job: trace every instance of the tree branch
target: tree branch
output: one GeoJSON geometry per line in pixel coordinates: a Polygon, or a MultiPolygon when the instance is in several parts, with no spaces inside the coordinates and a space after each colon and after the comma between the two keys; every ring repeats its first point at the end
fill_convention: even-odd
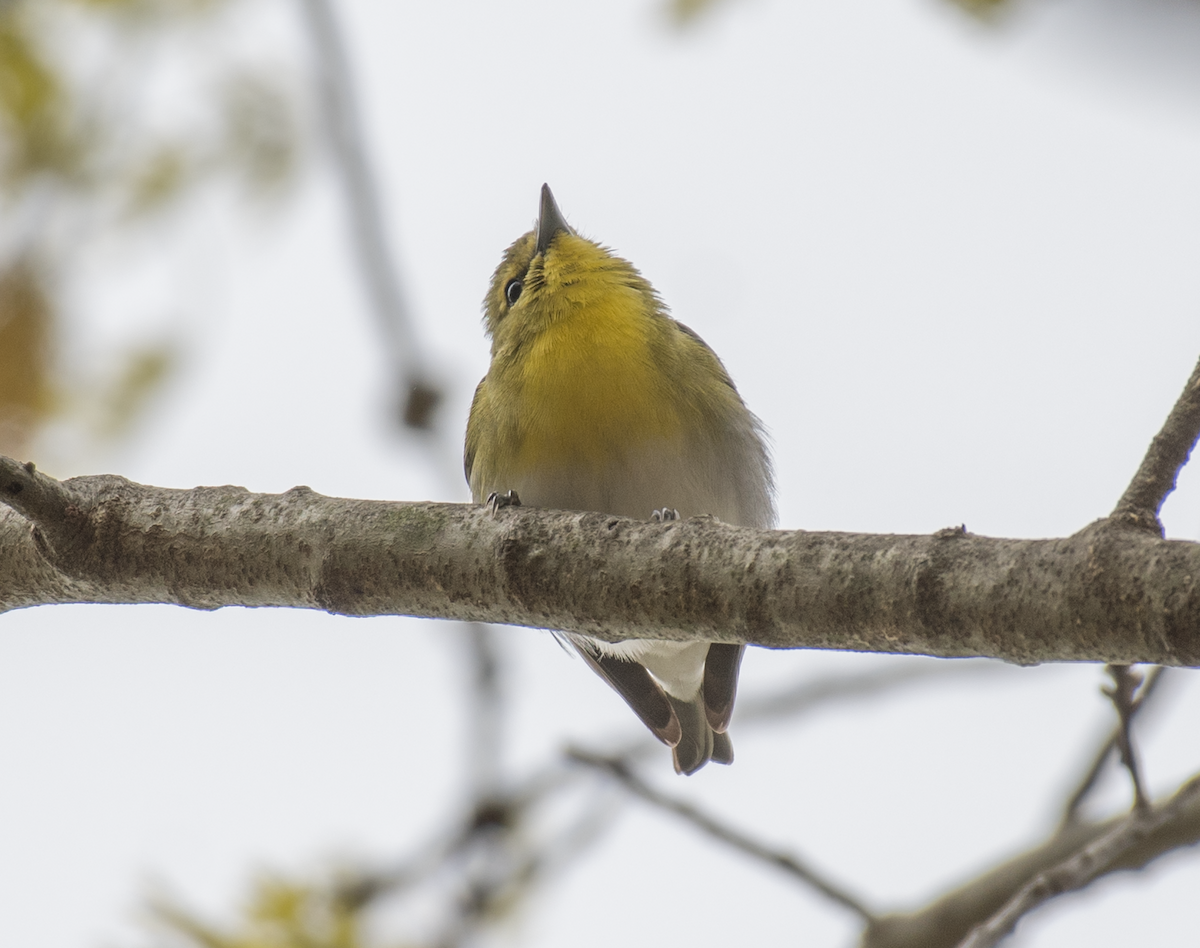
{"type": "Polygon", "coordinates": [[[707,834],[747,855],[764,862],[787,873],[858,916],[866,923],[871,924],[876,918],[862,902],[826,880],[791,854],[759,842],[706,814],[694,806],[658,791],[643,781],[621,760],[599,756],[574,748],[567,753],[572,760],[608,773],[639,798],[659,808],[678,815],[707,834]]]}
{"type": "Polygon", "coordinates": [[[1028,912],[1056,894],[1082,887],[1100,876],[1117,871],[1141,869],[1164,854],[1200,842],[1200,777],[1194,777],[1183,785],[1167,802],[1145,811],[1138,811],[1096,824],[1070,823],[1034,848],[985,873],[916,912],[885,916],[865,931],[859,948],[954,948],[979,924],[997,917],[1014,900],[1021,899],[1022,912],[1028,912]]]}
{"type": "MultiPolygon", "coordinates": [[[[1095,753],[1089,767],[1068,799],[1064,807],[1061,821],[1063,825],[1077,820],[1081,806],[1095,786],[1108,759],[1121,741],[1124,724],[1121,721],[1095,753]]],[[[1166,670],[1162,666],[1157,666],[1148,673],[1144,684],[1135,697],[1129,714],[1130,723],[1156,692],[1166,670]]]]}
{"type": "Polygon", "coordinates": [[[1110,517],[1152,531],[1162,537],[1163,529],[1158,514],[1167,496],[1175,489],[1178,473],[1187,462],[1200,436],[1200,363],[1199,361],[1160,432],[1155,436],[1137,472],[1110,517]]]}
{"type": "Polygon", "coordinates": [[[1014,929],[1019,919],[1058,895],[1083,888],[1100,876],[1121,866],[1122,859],[1155,832],[1191,814],[1200,800],[1200,777],[1195,777],[1182,786],[1170,801],[1157,808],[1139,807],[1060,863],[1040,873],[1023,887],[993,916],[973,930],[959,948],[991,948],[1014,929]]]}
{"type": "Polygon", "coordinates": [[[1112,701],[1119,718],[1118,737],[1117,745],[1122,763],[1129,774],[1133,790],[1135,808],[1143,810],[1149,807],[1149,800],[1144,791],[1138,760],[1131,733],[1131,724],[1137,709],[1136,693],[1143,680],[1141,674],[1127,665],[1111,664],[1106,668],[1114,683],[1112,688],[1101,688],[1102,692],[1112,701]]]}
{"type": "Polygon", "coordinates": [[[743,642],[769,647],[809,647],[952,656],[985,656],[1021,663],[1067,660],[1200,666],[1200,544],[1166,540],[1102,522],[1064,540],[1007,540],[944,531],[930,537],[750,530],[703,518],[663,524],[592,513],[513,508],[495,517],[472,505],[394,503],[328,498],[300,486],[280,495],[254,494],[236,486],[175,490],[138,485],[116,476],[80,477],[61,483],[7,458],[0,461],[0,529],[0,611],[52,602],[165,603],[210,609],[228,605],[314,608],[346,615],[406,615],[504,623],[579,632],[611,640],[646,638],[743,642]]]}
{"type": "Polygon", "coordinates": [[[368,295],[385,337],[392,362],[392,376],[400,382],[401,415],[406,425],[419,429],[431,428],[433,411],[442,398],[441,389],[431,380],[414,321],[407,306],[393,260],[381,211],[380,190],[368,157],[348,60],[331,0],[302,0],[317,59],[318,89],[322,114],[345,195],[357,259],[368,295]]]}

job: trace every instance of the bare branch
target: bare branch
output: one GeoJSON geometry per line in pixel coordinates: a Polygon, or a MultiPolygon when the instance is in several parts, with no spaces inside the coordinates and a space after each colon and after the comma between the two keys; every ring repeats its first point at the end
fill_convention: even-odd
{"type": "Polygon", "coordinates": [[[1124,846],[1097,851],[1110,857],[1106,864],[1093,866],[1092,880],[1102,874],[1142,868],[1164,854],[1200,842],[1200,777],[1188,781],[1168,802],[1149,811],[1149,830],[1127,830],[1128,820],[1142,818],[1138,811],[1094,825],[1074,822],[1063,827],[1043,843],[986,872],[914,913],[887,915],[865,931],[859,948],[953,948],[977,926],[992,918],[1036,880],[1059,867],[1115,831],[1133,834],[1134,838],[1118,837],[1124,846]]]}
{"type": "Polygon", "coordinates": [[[1100,876],[1110,871],[1127,853],[1157,830],[1179,819],[1200,800],[1200,775],[1185,783],[1169,802],[1158,808],[1138,808],[1059,864],[1040,873],[1020,890],[1002,909],[973,931],[961,944],[960,948],[991,948],[1013,930],[1020,918],[1058,895],[1083,888],[1100,876]]]}
{"type": "Polygon", "coordinates": [[[380,190],[369,161],[355,95],[350,67],[336,16],[329,0],[302,0],[318,61],[319,97],[336,164],[345,193],[358,261],[371,303],[385,337],[392,364],[391,376],[399,381],[403,423],[412,428],[423,429],[431,428],[433,412],[443,395],[431,380],[417,331],[399,282],[382,216],[380,190]]]}
{"type": "Polygon", "coordinates": [[[1101,689],[1112,701],[1119,717],[1118,738],[1117,745],[1122,763],[1126,768],[1130,776],[1134,793],[1134,805],[1139,810],[1144,810],[1150,805],[1144,791],[1137,759],[1131,736],[1131,722],[1136,709],[1135,693],[1143,680],[1140,674],[1127,665],[1110,664],[1106,668],[1114,683],[1114,687],[1101,689]]]}
{"type": "MultiPolygon", "coordinates": [[[[1118,724],[1094,755],[1091,765],[1070,796],[1064,808],[1062,821],[1064,825],[1077,819],[1081,806],[1096,784],[1108,758],[1118,747],[1121,737],[1122,724],[1118,724]]],[[[1156,692],[1166,670],[1161,666],[1156,666],[1148,673],[1145,683],[1135,696],[1130,714],[1131,720],[1147,703],[1156,692]]]]}
{"type": "Polygon", "coordinates": [[[998,658],[1019,663],[1071,660],[1200,666],[1200,545],[1096,524],[1073,537],[1054,540],[1003,540],[966,535],[900,536],[751,530],[704,518],[667,523],[633,521],[605,514],[516,508],[496,516],[472,505],[391,503],[329,498],[299,487],[280,495],[253,494],[236,487],[173,490],[142,486],[114,476],[75,478],[61,484],[8,459],[0,459],[0,501],[33,519],[35,534],[21,516],[0,506],[0,611],[51,602],[168,603],[206,609],[230,605],[313,608],[348,615],[407,615],[554,628],[614,640],[633,638],[742,642],[769,647],[803,647],[998,658]]]}
{"type": "Polygon", "coordinates": [[[1155,436],[1137,472],[1110,517],[1164,535],[1158,514],[1167,496],[1175,489],[1178,473],[1187,462],[1200,434],[1200,361],[1198,363],[1159,433],[1155,436]]]}
{"type": "Polygon", "coordinates": [[[342,879],[336,887],[336,897],[353,910],[388,899],[417,898],[424,904],[440,904],[443,917],[437,937],[425,940],[430,944],[447,946],[470,943],[479,929],[515,908],[540,882],[559,879],[570,863],[579,858],[611,825],[616,812],[624,802],[616,787],[558,761],[517,786],[456,815],[450,827],[407,859],[395,866],[355,872],[342,879]],[[569,792],[584,790],[567,819],[545,821],[547,805],[562,803],[569,792]]]}
{"type": "Polygon", "coordinates": [[[38,471],[33,461],[21,465],[9,458],[0,458],[0,503],[7,505],[32,523],[63,524],[69,523],[82,500],[65,484],[38,471]]]}
{"type": "Polygon", "coordinates": [[[602,796],[597,794],[589,798],[586,805],[580,808],[579,816],[559,833],[545,848],[538,869],[538,875],[552,880],[560,878],[567,867],[586,853],[614,823],[617,815],[626,800],[614,789],[602,796]]]}
{"type": "Polygon", "coordinates": [[[336,886],[336,897],[348,906],[357,908],[374,903],[383,898],[401,893],[427,879],[461,851],[468,834],[461,825],[451,825],[416,850],[416,854],[396,864],[381,869],[363,870],[347,874],[336,886]]]}
{"type": "Polygon", "coordinates": [[[764,844],[706,814],[697,807],[659,792],[643,781],[621,760],[591,754],[584,750],[572,749],[567,754],[574,761],[607,772],[639,798],[663,810],[676,814],[714,838],[731,846],[741,852],[787,873],[858,916],[869,925],[875,917],[862,902],[822,877],[791,854],[764,844]]]}

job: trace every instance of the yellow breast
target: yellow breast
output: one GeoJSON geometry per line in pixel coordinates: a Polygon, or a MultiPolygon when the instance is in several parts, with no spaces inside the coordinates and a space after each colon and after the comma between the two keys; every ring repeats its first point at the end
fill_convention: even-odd
{"type": "Polygon", "coordinates": [[[493,491],[516,490],[526,504],[644,517],[667,504],[687,516],[704,513],[737,520],[738,506],[739,438],[754,438],[754,427],[715,355],[666,315],[651,286],[627,263],[598,245],[570,233],[559,233],[548,252],[536,255],[532,232],[513,244],[495,275],[485,305],[493,345],[491,369],[477,390],[468,424],[465,461],[473,496],[480,502],[493,491]]]}
{"type": "Polygon", "coordinates": [[[570,466],[606,467],[654,442],[670,445],[682,437],[681,422],[672,392],[660,366],[654,365],[648,319],[617,300],[607,300],[575,318],[556,321],[523,347],[507,410],[518,412],[514,475],[534,469],[570,466]]]}

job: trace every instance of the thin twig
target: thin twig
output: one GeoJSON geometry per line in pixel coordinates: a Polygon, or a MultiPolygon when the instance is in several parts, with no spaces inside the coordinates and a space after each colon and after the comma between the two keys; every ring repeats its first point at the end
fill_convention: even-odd
{"type": "Polygon", "coordinates": [[[1163,529],[1158,514],[1167,496],[1175,489],[1178,473],[1186,463],[1200,435],[1200,361],[1198,363],[1159,433],[1154,437],[1138,470],[1110,516],[1155,531],[1162,537],[1163,529]]]}
{"type": "MultiPolygon", "coordinates": [[[[1110,755],[1117,750],[1121,739],[1122,725],[1118,724],[1096,752],[1091,765],[1069,798],[1063,810],[1061,826],[1077,821],[1080,809],[1083,803],[1094,788],[1110,755]]],[[[1130,715],[1130,720],[1141,711],[1149,700],[1158,690],[1158,686],[1167,669],[1162,666],[1154,666],[1146,676],[1145,682],[1134,697],[1130,715]]]]}
{"type": "Polygon", "coordinates": [[[438,945],[473,944],[477,939],[472,938],[484,924],[512,908],[522,896],[544,881],[560,879],[570,863],[581,857],[611,826],[616,812],[623,801],[616,797],[616,791],[609,787],[609,799],[596,799],[593,794],[580,808],[580,813],[574,821],[556,832],[547,841],[530,841],[527,833],[508,834],[492,840],[484,858],[492,861],[492,866],[475,867],[473,883],[467,889],[467,899],[461,903],[457,915],[438,945]]]}
{"type": "Polygon", "coordinates": [[[1101,836],[1088,844],[1057,865],[1038,874],[989,919],[975,928],[960,944],[959,948],[991,948],[1011,932],[1022,917],[1058,895],[1083,888],[1115,866],[1123,855],[1152,833],[1181,816],[1200,794],[1200,776],[1192,777],[1164,806],[1136,809],[1101,836]]]}
{"type": "Polygon", "coordinates": [[[580,749],[571,749],[567,752],[570,759],[608,773],[638,797],[664,810],[676,814],[713,837],[746,854],[784,871],[860,917],[868,925],[874,921],[875,915],[859,900],[823,878],[791,854],[764,844],[706,814],[691,804],[671,797],[654,789],[634,774],[624,761],[592,754],[580,749]]]}
{"type": "Polygon", "coordinates": [[[1140,674],[1127,665],[1109,663],[1107,670],[1114,683],[1113,688],[1102,688],[1103,693],[1112,701],[1119,717],[1118,740],[1117,745],[1122,763],[1130,775],[1134,793],[1134,806],[1139,810],[1148,809],[1149,802],[1145,794],[1139,766],[1131,735],[1131,722],[1136,710],[1135,695],[1143,680],[1140,674]]]}
{"type": "Polygon", "coordinates": [[[337,897],[352,908],[361,908],[375,903],[384,897],[394,897],[429,879],[456,856],[469,841],[470,835],[459,825],[455,825],[442,832],[416,850],[416,854],[403,862],[383,869],[361,870],[351,873],[337,885],[337,897]]]}
{"type": "Polygon", "coordinates": [[[39,472],[32,461],[21,464],[10,458],[2,458],[0,462],[0,501],[16,511],[35,525],[48,529],[69,519],[72,511],[82,501],[67,484],[39,472]]]}
{"type": "MultiPolygon", "coordinates": [[[[1104,837],[1131,817],[1128,813],[1099,823],[1075,822],[1057,829],[1042,842],[981,873],[913,912],[886,914],[864,932],[859,948],[956,948],[974,927],[994,916],[1033,880],[1104,837]]],[[[1189,798],[1181,801],[1172,816],[1102,869],[1104,874],[1139,870],[1167,854],[1196,845],[1200,838],[1200,794],[1191,793],[1189,798]]],[[[1174,805],[1179,794],[1165,805],[1174,805]]]]}
{"type": "Polygon", "coordinates": [[[361,871],[341,885],[342,897],[351,904],[365,904],[386,897],[392,897],[427,880],[447,865],[462,857],[481,836],[496,837],[496,830],[510,829],[528,821],[528,816],[553,796],[579,783],[578,772],[559,763],[541,770],[506,792],[498,792],[490,798],[475,798],[448,821],[449,826],[416,850],[417,855],[387,867],[361,871]]]}
{"type": "MultiPolygon", "coordinates": [[[[431,944],[444,948],[475,943],[478,930],[517,906],[529,891],[544,880],[559,878],[568,863],[581,855],[609,826],[620,801],[611,787],[601,796],[596,781],[588,780],[584,787],[590,791],[578,808],[578,816],[566,826],[548,834],[533,832],[519,798],[513,797],[508,816],[492,826],[479,826],[471,836],[470,847],[460,854],[459,878],[455,884],[454,907],[441,933],[431,944]]],[[[567,785],[560,781],[540,784],[544,791],[562,791],[567,785]]],[[[576,768],[574,784],[581,777],[576,768]]]]}
{"type": "Polygon", "coordinates": [[[565,828],[546,846],[538,867],[538,874],[552,879],[560,877],[570,863],[580,858],[613,824],[618,812],[625,802],[624,797],[610,788],[607,796],[590,797],[586,805],[581,808],[581,814],[575,821],[565,828]]]}
{"type": "Polygon", "coordinates": [[[394,378],[399,382],[404,424],[417,429],[431,428],[433,412],[442,397],[441,389],[432,382],[418,334],[398,278],[380,209],[382,205],[380,188],[369,161],[347,54],[333,6],[328,0],[302,0],[318,63],[318,87],[324,122],[332,143],[335,162],[345,193],[358,260],[365,286],[387,342],[394,378]]]}

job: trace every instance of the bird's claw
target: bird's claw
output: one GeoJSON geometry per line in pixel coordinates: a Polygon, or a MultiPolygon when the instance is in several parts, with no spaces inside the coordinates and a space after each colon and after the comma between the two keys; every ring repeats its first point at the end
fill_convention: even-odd
{"type": "Polygon", "coordinates": [[[521,506],[520,498],[515,490],[510,490],[504,493],[494,491],[490,493],[485,502],[485,506],[490,510],[492,518],[495,518],[497,511],[502,508],[509,507],[517,507],[521,506]]]}

